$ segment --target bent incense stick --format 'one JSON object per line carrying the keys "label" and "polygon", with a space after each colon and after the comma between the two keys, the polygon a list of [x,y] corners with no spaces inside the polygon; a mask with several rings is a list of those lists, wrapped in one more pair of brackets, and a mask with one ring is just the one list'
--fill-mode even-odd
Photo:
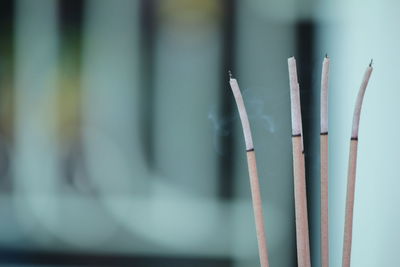
{"label": "bent incense stick", "polygon": [[307,205],[306,189],[305,174],[305,164],[303,147],[302,126],[300,100],[300,95],[297,74],[296,61],[294,57],[288,58],[288,65],[290,82],[291,104],[292,130],[293,160],[294,184],[295,206],[296,228],[297,255],[298,259],[298,267],[311,267],[309,240],[308,218]]}
{"label": "bent incense stick", "polygon": [[358,94],[354,110],[352,130],[350,145],[349,160],[348,170],[347,193],[346,201],[344,235],[343,246],[342,267],[350,267],[351,256],[352,236],[353,219],[354,199],[355,193],[356,171],[357,159],[358,137],[361,109],[365,92],[373,69],[372,66],[372,59],[371,62],[367,68],[364,75]]}
{"label": "bent incense stick", "polygon": [[320,146],[320,153],[321,161],[320,159],[321,169],[321,200],[321,257],[322,267],[329,267],[329,235],[328,218],[329,220],[328,211],[328,142],[328,94],[329,72],[329,68],[330,60],[326,54],[322,65],[321,84],[321,105]]}
{"label": "bent incense stick", "polygon": [[245,140],[249,174],[253,207],[258,245],[260,261],[261,267],[269,267],[267,246],[266,242],[266,238],[264,226],[264,221],[262,209],[262,203],[259,182],[257,169],[256,162],[256,158],[248,117],[243,100],[237,80],[233,78],[231,72],[229,72],[230,78],[230,85],[235,98],[241,121]]}

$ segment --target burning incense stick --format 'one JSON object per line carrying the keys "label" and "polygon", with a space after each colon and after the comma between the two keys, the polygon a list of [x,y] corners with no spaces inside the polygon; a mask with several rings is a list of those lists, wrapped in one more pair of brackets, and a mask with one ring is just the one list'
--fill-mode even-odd
{"label": "burning incense stick", "polygon": [[294,57],[288,58],[288,65],[290,82],[291,102],[292,130],[293,160],[294,182],[295,204],[296,230],[297,251],[298,263],[298,267],[311,267],[309,240],[308,218],[306,193],[305,170],[305,166],[303,146],[302,127],[301,115],[300,98],[299,86],[297,76],[296,61]]}
{"label": "burning incense stick", "polygon": [[328,92],[329,72],[329,68],[330,60],[326,54],[322,65],[321,84],[321,126],[320,139],[321,173],[321,255],[322,267],[329,267],[329,247],[328,206]]}
{"label": "burning incense stick", "polygon": [[372,72],[372,59],[371,62],[367,68],[364,75],[358,94],[353,117],[353,121],[351,138],[350,145],[349,162],[348,171],[347,194],[346,202],[345,219],[343,250],[342,267],[350,267],[351,254],[352,238],[353,215],[354,201],[355,190],[356,172],[357,159],[358,137],[360,116],[362,104],[366,88]]}
{"label": "burning incense stick", "polygon": [[234,95],[238,109],[242,125],[246,146],[248,166],[251,190],[252,198],[253,208],[255,219],[256,229],[258,244],[260,261],[261,267],[269,267],[267,246],[266,243],[266,237],[264,227],[264,221],[262,209],[262,203],[259,182],[254,149],[250,127],[248,118],[247,114],[241,93],[236,79],[232,78],[231,72],[229,72],[230,78],[230,85]]}

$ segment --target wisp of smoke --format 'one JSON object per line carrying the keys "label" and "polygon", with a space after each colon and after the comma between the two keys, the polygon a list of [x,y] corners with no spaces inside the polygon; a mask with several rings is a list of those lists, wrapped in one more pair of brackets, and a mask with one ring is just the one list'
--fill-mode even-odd
{"label": "wisp of smoke", "polygon": [[[246,107],[250,122],[252,126],[257,125],[261,125],[264,130],[270,134],[274,134],[276,131],[276,127],[275,122],[272,116],[268,114],[265,109],[266,101],[256,94],[251,90],[247,89],[242,92]],[[224,149],[222,145],[221,139],[230,135],[232,132],[235,124],[240,123],[240,119],[236,109],[233,110],[231,114],[225,115],[221,114],[216,106],[214,106],[209,110],[208,117],[212,126],[213,134],[214,138],[213,139],[214,148],[218,154],[223,155],[224,153]],[[231,101],[234,101],[233,96]]]}

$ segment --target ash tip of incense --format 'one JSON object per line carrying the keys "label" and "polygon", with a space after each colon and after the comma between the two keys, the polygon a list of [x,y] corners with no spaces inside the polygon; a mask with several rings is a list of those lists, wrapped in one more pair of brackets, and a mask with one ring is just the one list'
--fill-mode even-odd
{"label": "ash tip of incense", "polygon": [[292,69],[293,71],[293,68],[296,68],[296,60],[294,56],[290,57],[288,59],[289,70]]}
{"label": "ash tip of incense", "polygon": [[369,67],[372,67],[373,61],[373,60],[372,58],[369,64]]}
{"label": "ash tip of incense", "polygon": [[329,58],[328,55],[328,53],[325,53],[325,58]]}

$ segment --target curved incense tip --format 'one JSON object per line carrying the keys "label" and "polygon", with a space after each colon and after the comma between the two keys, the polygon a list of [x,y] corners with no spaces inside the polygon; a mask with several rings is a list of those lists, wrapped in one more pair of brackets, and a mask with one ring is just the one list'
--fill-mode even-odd
{"label": "curved incense tip", "polygon": [[373,69],[372,66],[371,68],[372,63],[372,61],[369,66],[366,70],[359,90],[358,94],[354,111],[353,120],[352,133],[351,138],[353,139],[357,139],[358,137],[359,127],[360,117],[363,100],[368,83]]}
{"label": "curved incense tip", "polygon": [[228,73],[231,80],[233,78],[231,70],[228,70]]}
{"label": "curved incense tip", "polygon": [[250,127],[250,125],[246,109],[244,103],[243,99],[238,83],[236,79],[231,78],[230,80],[230,84],[233,94],[235,98],[242,126],[247,151],[251,151],[254,147]]}
{"label": "curved incense tip", "polygon": [[369,64],[369,67],[372,67],[373,61],[373,60],[372,58]]}

